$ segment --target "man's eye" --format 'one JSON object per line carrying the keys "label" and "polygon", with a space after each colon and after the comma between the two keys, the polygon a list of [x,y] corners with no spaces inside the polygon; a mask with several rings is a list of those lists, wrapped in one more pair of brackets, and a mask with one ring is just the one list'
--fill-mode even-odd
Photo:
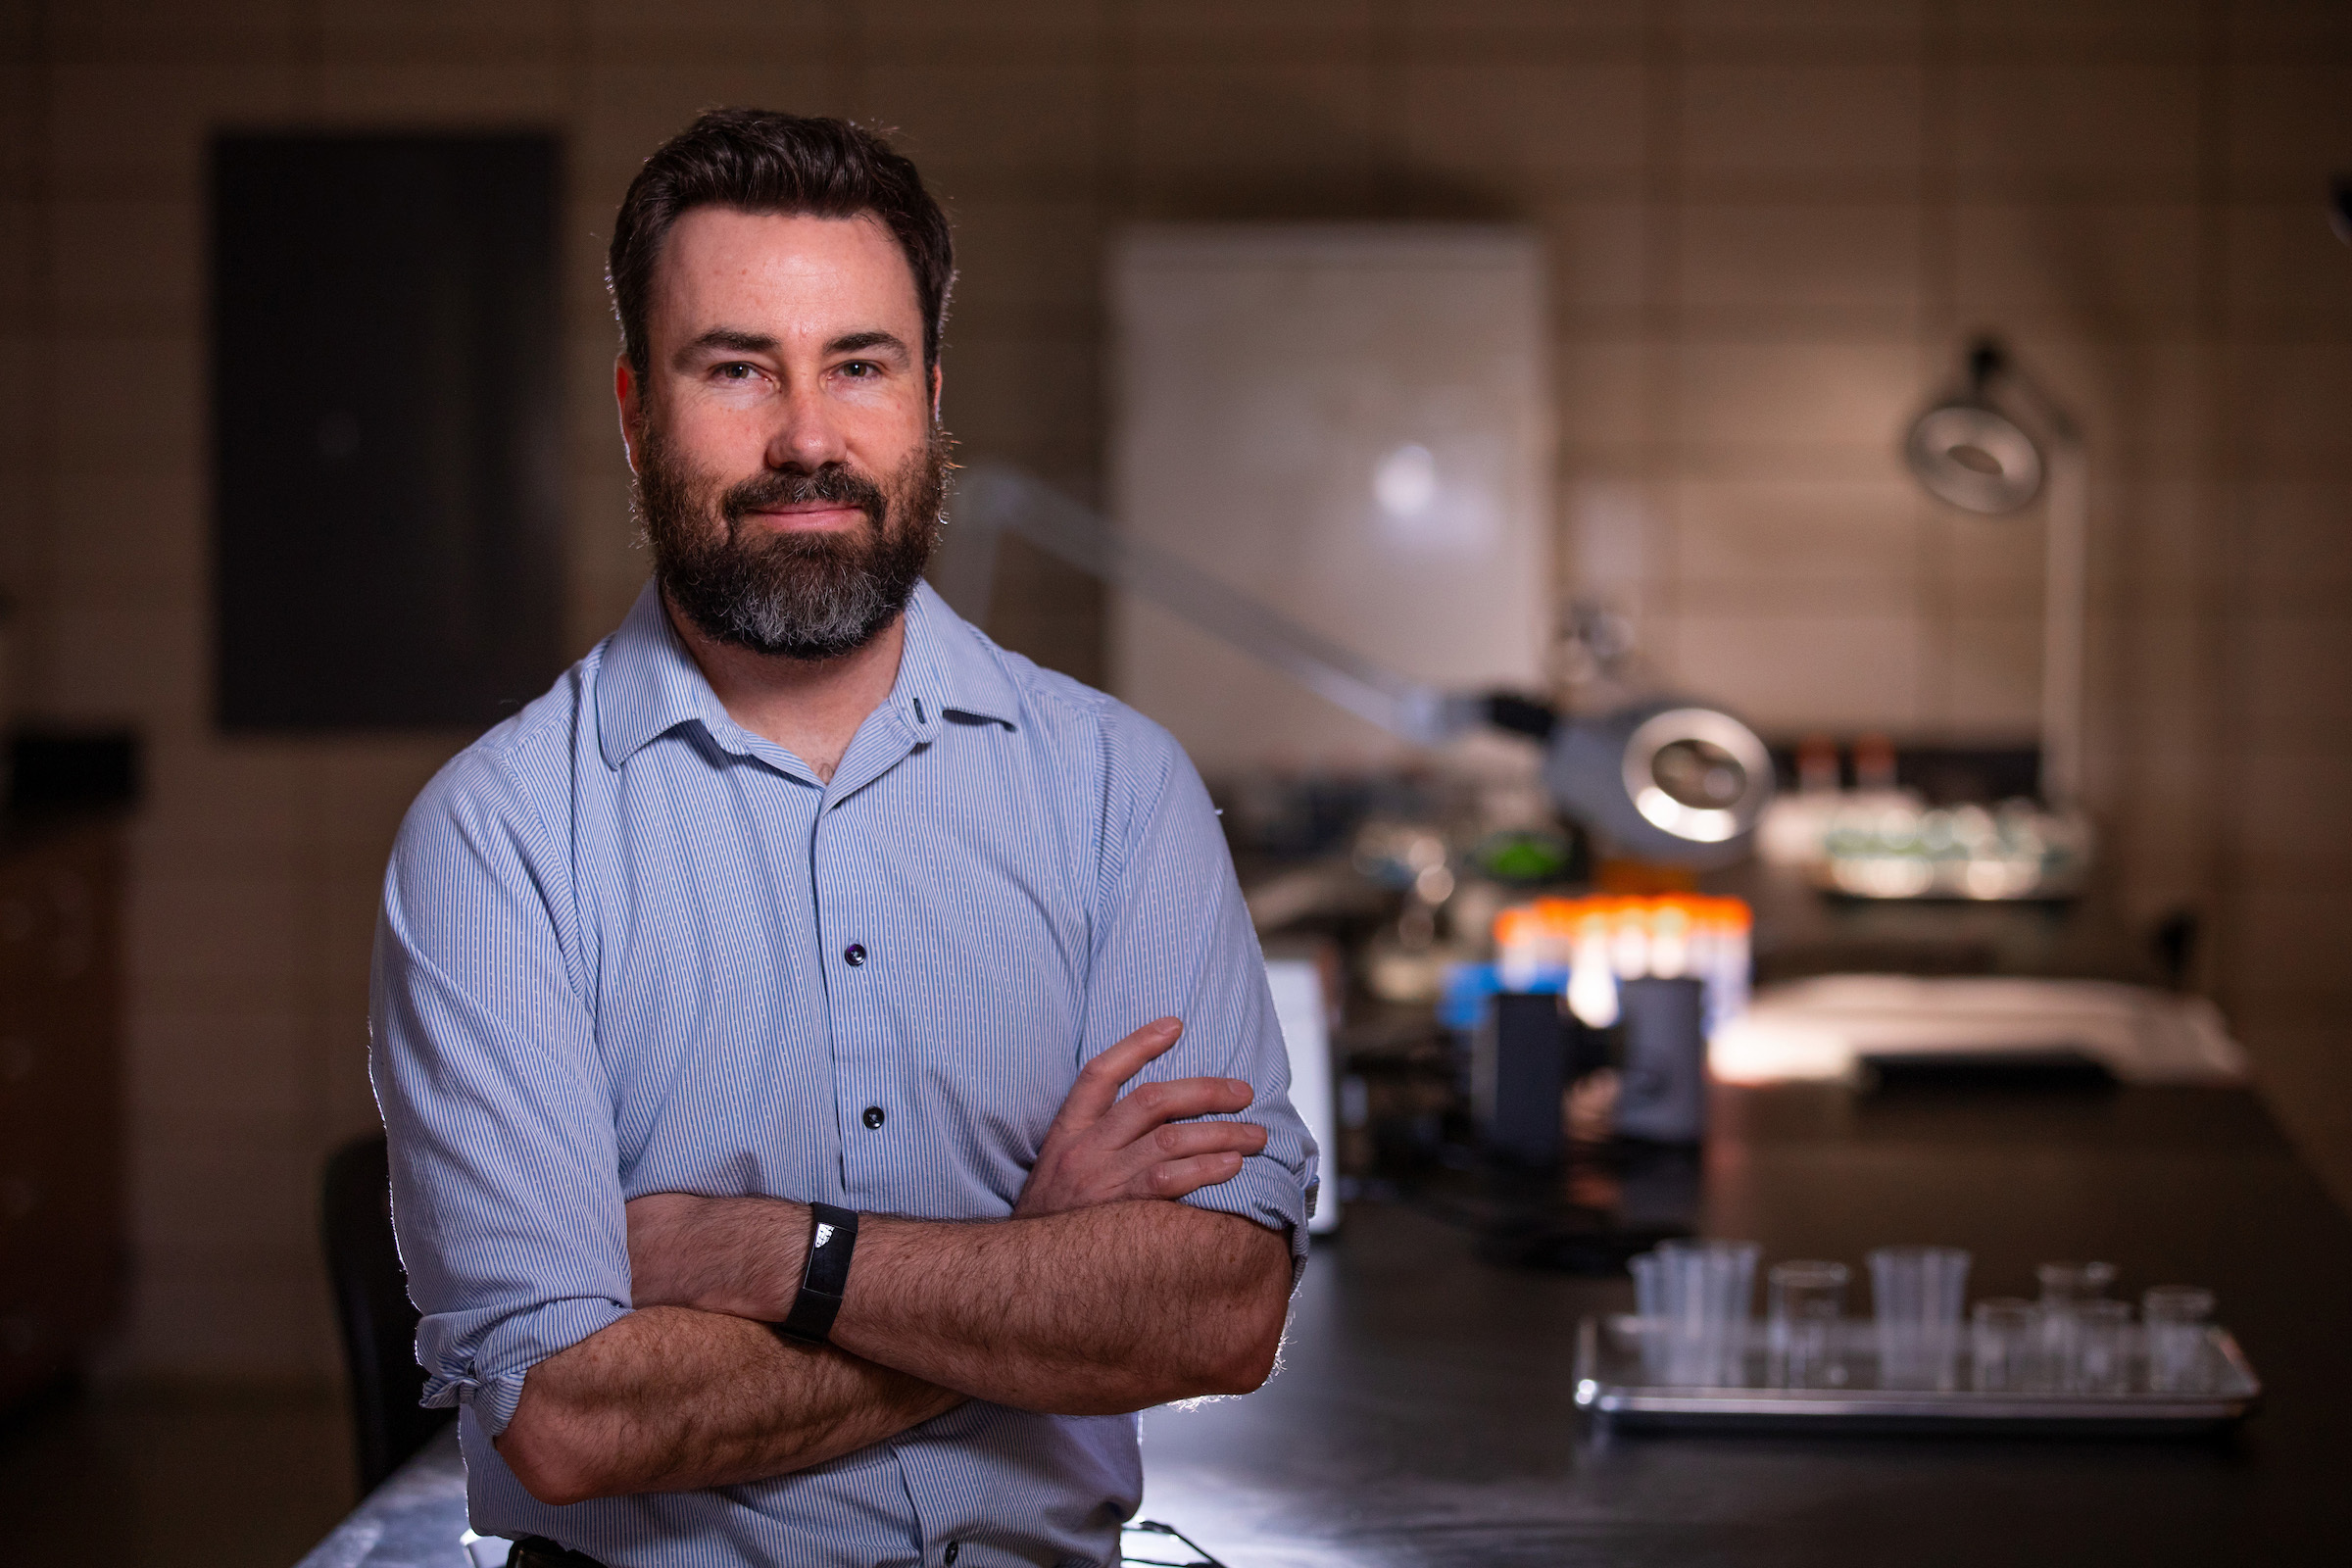
{"label": "man's eye", "polygon": [[860,378],[866,378],[880,373],[880,367],[871,362],[849,362],[841,368],[842,373]]}
{"label": "man's eye", "polygon": [[734,380],[747,379],[758,373],[754,368],[744,363],[737,362],[723,365],[717,368],[717,373],[724,378]]}

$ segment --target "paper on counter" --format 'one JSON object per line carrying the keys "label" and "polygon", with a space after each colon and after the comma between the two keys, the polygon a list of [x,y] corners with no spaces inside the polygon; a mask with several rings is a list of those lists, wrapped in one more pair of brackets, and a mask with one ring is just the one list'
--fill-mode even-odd
{"label": "paper on counter", "polygon": [[2001,1054],[2070,1049],[2102,1063],[2123,1083],[2226,1084],[2243,1081],[2246,1060],[2215,1004],[2204,999],[2107,981],[1975,977],[1926,978],[1890,975],[1830,975],[1773,986],[1756,994],[1747,1012],[1718,1028],[1709,1045],[1713,1076],[1736,1084],[1839,1079],[1849,1076],[1862,1056]]}

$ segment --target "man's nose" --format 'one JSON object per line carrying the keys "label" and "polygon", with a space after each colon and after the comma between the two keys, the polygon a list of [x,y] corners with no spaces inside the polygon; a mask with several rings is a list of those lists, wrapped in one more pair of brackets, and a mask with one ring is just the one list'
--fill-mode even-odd
{"label": "man's nose", "polygon": [[766,460],[771,467],[799,467],[812,472],[827,464],[844,460],[847,446],[835,411],[817,389],[805,387],[792,392],[782,403],[779,421],[770,438]]}

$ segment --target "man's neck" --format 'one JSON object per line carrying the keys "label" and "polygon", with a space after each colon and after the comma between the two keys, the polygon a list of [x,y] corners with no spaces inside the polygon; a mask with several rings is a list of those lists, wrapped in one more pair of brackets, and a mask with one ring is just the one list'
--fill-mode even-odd
{"label": "man's neck", "polygon": [[896,682],[905,637],[905,614],[896,617],[865,646],[832,661],[808,661],[764,655],[711,640],[663,594],[663,610],[730,717],[745,729],[768,739],[807,762],[821,782],[829,782],[863,719],[887,699]]}

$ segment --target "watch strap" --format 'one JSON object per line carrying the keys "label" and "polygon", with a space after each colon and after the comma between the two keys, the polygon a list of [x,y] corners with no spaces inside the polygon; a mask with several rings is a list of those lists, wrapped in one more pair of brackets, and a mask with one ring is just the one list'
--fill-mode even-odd
{"label": "watch strap", "polygon": [[857,1239],[858,1217],[855,1211],[824,1203],[812,1203],[810,1241],[802,1283],[788,1315],[776,1328],[784,1337],[818,1347],[828,1343],[830,1330],[842,1304]]}

